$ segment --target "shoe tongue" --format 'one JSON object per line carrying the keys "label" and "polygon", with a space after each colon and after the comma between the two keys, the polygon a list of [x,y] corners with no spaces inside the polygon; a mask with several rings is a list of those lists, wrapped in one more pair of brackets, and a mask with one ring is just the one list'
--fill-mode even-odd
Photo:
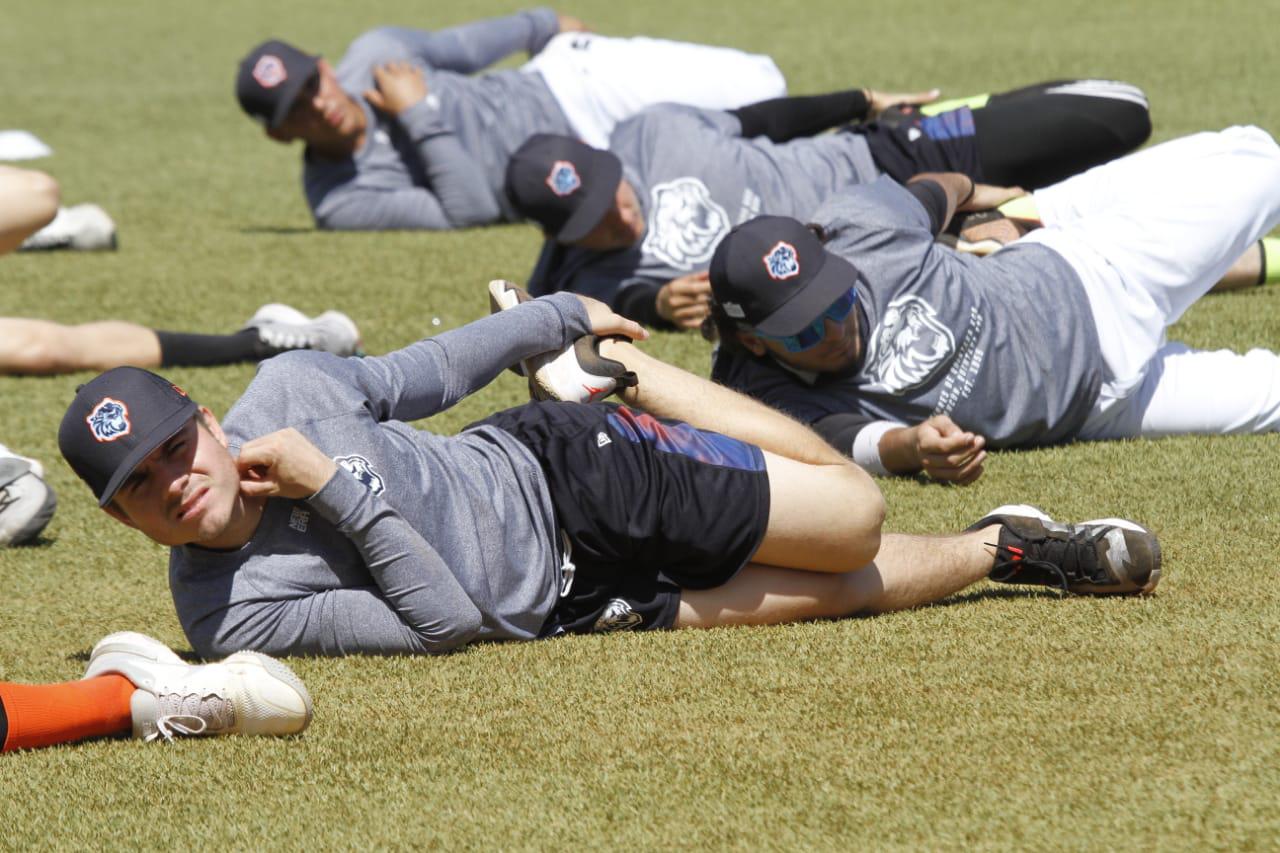
{"label": "shoe tongue", "polygon": [[160,715],[160,704],[158,698],[152,693],[146,690],[138,689],[133,692],[130,702],[130,706],[132,721],[132,736],[138,739],[151,740],[159,736],[157,720]]}

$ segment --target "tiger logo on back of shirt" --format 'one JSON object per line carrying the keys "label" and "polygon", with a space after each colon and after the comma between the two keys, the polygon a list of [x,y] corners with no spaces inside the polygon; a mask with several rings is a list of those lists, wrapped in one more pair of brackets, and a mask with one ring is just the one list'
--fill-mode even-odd
{"label": "tiger logo on back of shirt", "polygon": [[713,200],[707,186],[696,178],[685,177],[656,185],[651,189],[651,210],[642,249],[673,268],[684,270],[694,270],[709,262],[716,246],[731,226],[725,209]]}

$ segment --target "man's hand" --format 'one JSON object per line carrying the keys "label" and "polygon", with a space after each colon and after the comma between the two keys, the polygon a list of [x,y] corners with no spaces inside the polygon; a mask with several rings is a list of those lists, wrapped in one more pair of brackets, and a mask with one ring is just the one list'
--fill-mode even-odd
{"label": "man's hand", "polygon": [[940,89],[935,88],[927,91],[912,93],[887,93],[869,89],[863,90],[869,105],[867,120],[874,119],[890,107],[898,105],[921,105],[933,102],[940,96]]}
{"label": "man's hand", "polygon": [[984,437],[960,429],[947,415],[935,415],[913,428],[916,433],[914,439],[921,468],[932,479],[951,482],[961,485],[969,485],[981,476],[986,455]]}
{"label": "man's hand", "polygon": [[294,499],[308,498],[323,488],[338,468],[335,463],[294,428],[287,428],[247,442],[242,448],[236,461],[241,477],[240,489],[242,494],[251,497],[282,497]]}
{"label": "man's hand", "polygon": [[557,12],[557,16],[560,33],[573,32],[590,32],[590,30],[583,21],[573,16]]}
{"label": "man's hand", "polygon": [[389,63],[375,67],[373,73],[376,89],[367,89],[364,94],[365,99],[379,111],[396,116],[426,98],[428,89],[422,70],[411,62],[401,61]]}
{"label": "man's hand", "polygon": [[708,271],[702,271],[673,279],[659,289],[656,299],[656,307],[660,316],[682,329],[696,329],[710,313],[711,291]]}
{"label": "man's hand", "polygon": [[638,323],[614,312],[607,304],[587,296],[576,294],[577,298],[583,303],[587,311],[593,334],[600,336],[622,335],[635,340],[646,340],[649,336],[648,330]]}
{"label": "man's hand", "polygon": [[1026,191],[1019,187],[1005,187],[974,182],[973,191],[969,198],[956,209],[960,211],[975,211],[992,209],[1012,199],[1027,195]]}

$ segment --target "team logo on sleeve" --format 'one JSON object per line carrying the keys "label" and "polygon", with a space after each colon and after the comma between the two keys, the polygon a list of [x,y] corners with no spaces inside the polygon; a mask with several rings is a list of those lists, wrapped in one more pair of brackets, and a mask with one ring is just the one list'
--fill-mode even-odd
{"label": "team logo on sleeve", "polygon": [[287,79],[287,71],[281,59],[271,54],[265,54],[258,59],[252,71],[252,76],[263,88],[270,89],[276,87]]}
{"label": "team logo on sleeve", "polygon": [[570,195],[581,187],[581,180],[574,164],[568,161],[555,161],[546,179],[546,183],[555,195],[562,197]]}
{"label": "team logo on sleeve", "polygon": [[640,614],[635,612],[626,600],[619,598],[615,598],[608,601],[604,609],[593,626],[593,631],[606,632],[632,629],[642,624],[643,618]]}
{"label": "team logo on sleeve", "polygon": [[352,475],[374,495],[381,495],[385,490],[385,484],[383,479],[373,468],[368,459],[358,454],[334,458],[335,463]]}
{"label": "team logo on sleeve", "polygon": [[685,177],[654,186],[651,192],[652,205],[646,235],[641,247],[643,252],[650,254],[669,266],[683,270],[692,270],[710,260],[716,246],[729,228],[729,218],[724,208],[715,202],[705,184],[693,177]]}
{"label": "team logo on sleeve", "polygon": [[940,322],[933,307],[919,297],[907,295],[890,302],[878,327],[871,333],[865,371],[874,383],[886,392],[897,395],[926,383],[952,355],[955,349],[954,337],[949,329]]}
{"label": "team logo on sleeve", "polygon": [[86,420],[95,439],[100,442],[109,442],[130,434],[131,430],[131,423],[127,406],[122,402],[106,396],[93,408]]}
{"label": "team logo on sleeve", "polygon": [[800,270],[797,252],[791,244],[779,241],[763,258],[767,273],[772,279],[780,281],[786,280],[798,275]]}

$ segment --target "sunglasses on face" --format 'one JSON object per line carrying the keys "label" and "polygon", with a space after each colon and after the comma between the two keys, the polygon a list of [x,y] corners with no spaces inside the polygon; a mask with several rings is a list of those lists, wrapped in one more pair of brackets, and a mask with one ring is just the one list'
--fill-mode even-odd
{"label": "sunglasses on face", "polygon": [[841,323],[849,316],[856,302],[857,297],[855,288],[850,288],[835,301],[807,326],[795,334],[784,336],[767,335],[758,331],[753,331],[757,336],[777,342],[789,352],[796,353],[811,349],[822,341],[826,334],[825,322],[829,319],[836,323]]}

